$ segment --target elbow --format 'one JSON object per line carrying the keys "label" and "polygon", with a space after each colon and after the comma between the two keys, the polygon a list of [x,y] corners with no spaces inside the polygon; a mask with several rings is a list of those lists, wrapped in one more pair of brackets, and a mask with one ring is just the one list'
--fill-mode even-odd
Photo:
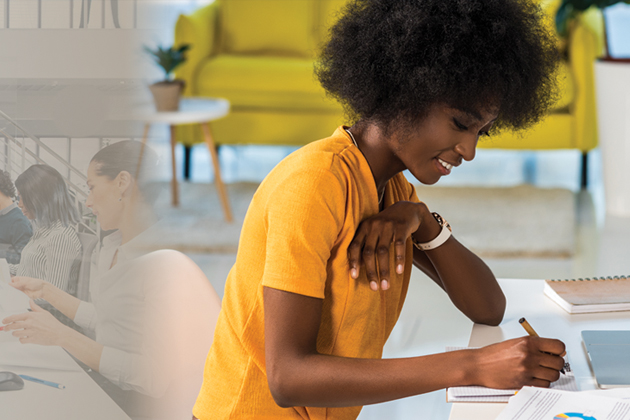
{"label": "elbow", "polygon": [[274,367],[267,367],[267,376],[269,389],[274,400],[277,405],[282,408],[287,408],[299,406],[296,386],[294,386],[291,377],[292,375],[286,371],[276,366]]}
{"label": "elbow", "polygon": [[491,304],[482,312],[470,317],[471,320],[476,323],[481,324],[492,326],[498,326],[502,321],[505,313],[506,305],[506,300],[503,294],[500,298],[496,300]]}

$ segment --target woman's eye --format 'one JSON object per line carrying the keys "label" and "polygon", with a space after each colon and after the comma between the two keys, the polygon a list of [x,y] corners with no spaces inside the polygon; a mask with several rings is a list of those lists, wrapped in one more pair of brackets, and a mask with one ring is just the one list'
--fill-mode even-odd
{"label": "woman's eye", "polygon": [[468,130],[468,127],[459,122],[458,120],[454,118],[453,121],[457,128],[464,131]]}

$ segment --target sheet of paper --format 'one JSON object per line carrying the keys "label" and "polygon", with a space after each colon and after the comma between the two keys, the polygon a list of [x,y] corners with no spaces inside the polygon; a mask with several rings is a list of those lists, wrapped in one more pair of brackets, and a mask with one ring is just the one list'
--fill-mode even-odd
{"label": "sheet of paper", "polygon": [[[15,313],[22,313],[26,311],[30,308],[29,301],[29,297],[24,293],[14,288],[4,281],[0,281],[0,311],[8,314]],[[0,272],[3,270],[0,266]]]}
{"label": "sheet of paper", "polygon": [[[481,386],[466,386],[462,387],[451,387],[447,389],[447,402],[507,402],[519,391],[516,389],[494,389]],[[571,370],[567,354],[565,358],[565,374],[561,374],[559,380],[550,384],[550,388],[568,391],[578,391],[576,378]],[[451,351],[465,349],[465,347],[447,347],[445,351]]]}
{"label": "sheet of paper", "polygon": [[517,395],[510,399],[509,403],[496,420],[598,420],[630,420],[630,400],[599,396],[590,393],[561,391],[553,389],[524,387]]}

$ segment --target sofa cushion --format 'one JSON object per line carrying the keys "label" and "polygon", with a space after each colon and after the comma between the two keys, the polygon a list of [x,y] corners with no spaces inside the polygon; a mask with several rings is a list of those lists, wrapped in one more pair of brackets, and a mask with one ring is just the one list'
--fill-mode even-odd
{"label": "sofa cushion", "polygon": [[559,96],[557,102],[552,107],[551,112],[568,112],[568,108],[575,101],[575,90],[574,79],[570,70],[569,64],[563,60],[559,65],[557,74],[558,80]]}
{"label": "sofa cushion", "polygon": [[228,99],[234,108],[282,109],[287,110],[308,110],[313,111],[330,110],[338,113],[341,107],[334,101],[325,97],[325,92],[316,79],[313,72],[313,61],[309,59],[278,57],[265,57],[226,55],[221,55],[207,60],[202,64],[197,78],[198,82],[196,95],[222,97]]}
{"label": "sofa cushion", "polygon": [[312,0],[222,0],[220,11],[221,15],[220,46],[222,52],[232,54],[258,54],[290,56],[312,57],[315,46],[315,42],[313,34],[315,5]]}

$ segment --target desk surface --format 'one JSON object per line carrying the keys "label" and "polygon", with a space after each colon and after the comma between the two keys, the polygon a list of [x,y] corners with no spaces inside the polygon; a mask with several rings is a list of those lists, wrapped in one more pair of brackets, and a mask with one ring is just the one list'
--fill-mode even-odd
{"label": "desk surface", "polygon": [[[126,414],[74,361],[62,348],[54,346],[41,346],[33,344],[20,344],[17,338],[6,332],[0,332],[0,371],[8,371],[54,382],[64,385],[66,389],[59,389],[26,380],[22,390],[0,392],[0,418],[5,419],[36,420],[34,419],[69,420],[95,419],[100,420],[130,420]],[[25,312],[28,305],[28,297],[3,282],[0,286],[0,320],[13,313]],[[17,366],[27,365],[32,367]]]}
{"label": "desk surface", "polygon": [[[562,309],[543,294],[544,280],[519,280],[501,279],[500,284],[509,302],[504,319],[500,326],[496,327],[474,324],[468,346],[478,347],[525,335],[517,320],[524,316],[542,337],[558,338],[565,343],[573,372],[576,378],[580,391],[597,389],[597,385],[591,372],[586,352],[582,346],[581,331],[588,329],[613,330],[630,328],[630,311],[587,314],[569,314]],[[488,420],[496,418],[505,405],[500,403],[488,404],[454,403],[449,420]]]}

